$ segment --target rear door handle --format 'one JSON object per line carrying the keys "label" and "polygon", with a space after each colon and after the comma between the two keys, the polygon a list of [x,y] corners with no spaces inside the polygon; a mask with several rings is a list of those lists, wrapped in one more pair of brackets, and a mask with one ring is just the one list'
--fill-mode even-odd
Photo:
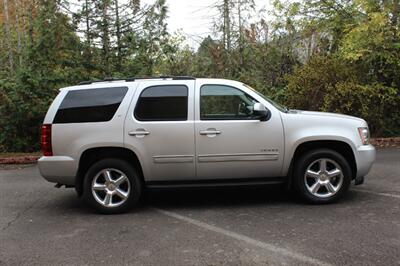
{"label": "rear door handle", "polygon": [[221,134],[221,131],[217,130],[202,130],[198,133],[200,133],[200,135],[210,135]]}
{"label": "rear door handle", "polygon": [[144,135],[148,135],[151,133],[148,131],[130,131],[128,134],[131,136]]}

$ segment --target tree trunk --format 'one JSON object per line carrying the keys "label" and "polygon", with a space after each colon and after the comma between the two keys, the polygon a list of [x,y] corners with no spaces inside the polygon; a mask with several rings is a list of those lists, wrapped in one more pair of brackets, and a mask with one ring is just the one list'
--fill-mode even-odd
{"label": "tree trunk", "polygon": [[239,41],[239,69],[240,71],[243,67],[244,61],[244,55],[243,38],[242,24],[241,9],[241,0],[239,0],[238,3],[238,19]]}
{"label": "tree trunk", "polygon": [[395,41],[396,40],[398,39],[398,33],[399,21],[400,4],[400,0],[393,0],[392,13],[391,24],[393,31]]}
{"label": "tree trunk", "polygon": [[108,9],[109,1],[107,0],[103,0],[102,15],[102,32],[103,36],[102,41],[103,59],[104,73],[108,77],[110,73],[109,58],[110,54],[109,53],[109,40],[110,42],[109,35],[109,28]]}
{"label": "tree trunk", "polygon": [[120,24],[119,11],[118,0],[115,0],[116,19],[115,24],[116,22],[116,29],[117,47],[117,66],[116,66],[118,73],[121,69],[122,62],[121,51],[122,51],[121,44],[121,37]]}
{"label": "tree trunk", "polygon": [[27,12],[26,4],[24,0],[21,1],[22,17],[22,33],[23,45],[22,43],[23,49],[26,48],[27,44],[27,33],[26,35],[27,23],[26,18],[28,13]]}
{"label": "tree trunk", "polygon": [[229,51],[230,51],[231,47],[231,34],[230,15],[230,5],[229,0],[224,0],[223,10],[224,16],[224,33],[226,44],[226,50]]}
{"label": "tree trunk", "polygon": [[14,65],[12,48],[11,39],[10,25],[8,9],[8,0],[3,0],[4,10],[4,20],[6,37],[7,41],[8,55],[10,71],[12,74],[14,71]]}
{"label": "tree trunk", "polygon": [[29,14],[29,44],[31,50],[33,46],[33,28],[34,26],[33,17],[34,1],[32,1],[30,5]]}
{"label": "tree trunk", "polygon": [[91,50],[91,39],[90,26],[90,22],[89,13],[90,15],[89,6],[89,0],[85,0],[85,13],[86,31],[86,46],[87,44],[86,51],[87,54],[86,63],[90,73],[92,57]]}
{"label": "tree trunk", "polygon": [[15,18],[16,22],[17,40],[17,50],[19,62],[18,62],[21,67],[22,64],[22,51],[21,30],[19,18],[19,13],[21,9],[20,1],[18,0],[16,0],[15,3]]}

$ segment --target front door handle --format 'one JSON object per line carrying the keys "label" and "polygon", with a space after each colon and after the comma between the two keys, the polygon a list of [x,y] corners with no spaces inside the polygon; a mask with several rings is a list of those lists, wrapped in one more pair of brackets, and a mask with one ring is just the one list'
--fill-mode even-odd
{"label": "front door handle", "polygon": [[202,130],[198,133],[200,133],[200,135],[214,135],[221,134],[221,131],[217,130]]}
{"label": "front door handle", "polygon": [[150,133],[149,131],[139,130],[135,131],[130,131],[128,134],[131,136],[145,135],[149,135]]}

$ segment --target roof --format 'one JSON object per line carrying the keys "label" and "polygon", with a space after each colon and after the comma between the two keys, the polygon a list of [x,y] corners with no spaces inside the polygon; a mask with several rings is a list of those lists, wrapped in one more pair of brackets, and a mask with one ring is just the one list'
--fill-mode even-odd
{"label": "roof", "polygon": [[232,80],[215,78],[198,78],[187,76],[159,76],[155,77],[137,77],[127,78],[121,79],[123,78],[108,78],[101,80],[88,81],[80,82],[79,84],[66,87],[60,89],[60,91],[78,90],[87,89],[95,89],[101,87],[108,87],[112,88],[118,86],[125,86],[129,83],[138,82],[151,82],[158,81],[162,82],[167,81],[172,82],[170,81],[178,80],[182,81],[189,80],[197,81],[200,84],[208,83],[209,84],[221,84],[235,86],[242,84],[241,82]]}
{"label": "roof", "polygon": [[86,85],[101,82],[121,81],[129,82],[133,82],[137,80],[142,80],[153,79],[151,80],[157,79],[168,80],[166,79],[177,80],[195,80],[195,78],[190,76],[156,76],[154,77],[139,77],[119,78],[106,78],[102,80],[97,80],[83,81],[78,84],[79,85]]}

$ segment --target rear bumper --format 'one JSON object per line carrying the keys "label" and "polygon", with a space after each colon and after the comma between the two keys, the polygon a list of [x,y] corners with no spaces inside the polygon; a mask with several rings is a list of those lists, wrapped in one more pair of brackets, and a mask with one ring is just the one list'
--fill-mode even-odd
{"label": "rear bumper", "polygon": [[76,162],[73,158],[66,156],[42,156],[38,161],[38,165],[40,173],[47,181],[55,183],[59,183],[64,185],[68,185],[72,186],[75,185],[75,179],[78,167]]}
{"label": "rear bumper", "polygon": [[356,177],[362,177],[368,174],[375,160],[376,153],[375,148],[371,145],[365,145],[358,147],[358,148],[355,155],[356,159],[357,167],[357,173]]}

